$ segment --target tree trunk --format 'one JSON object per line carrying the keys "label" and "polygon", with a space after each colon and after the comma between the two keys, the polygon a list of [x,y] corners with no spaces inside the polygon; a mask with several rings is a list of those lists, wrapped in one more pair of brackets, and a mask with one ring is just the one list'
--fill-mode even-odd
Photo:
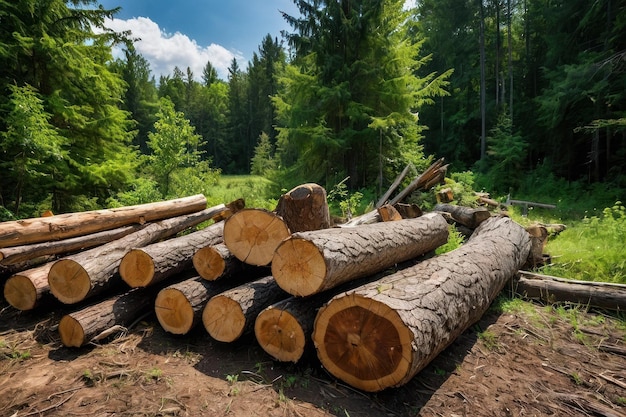
{"label": "tree trunk", "polygon": [[319,311],[314,326],[313,339],[319,358],[326,369],[336,377],[359,389],[372,392],[403,385],[422,369],[465,330],[480,318],[498,294],[527,258],[530,247],[529,237],[525,230],[508,218],[493,217],[482,223],[466,244],[451,252],[441,255],[336,296]]}
{"label": "tree trunk", "polygon": [[330,227],[330,215],[327,200],[326,190],[318,184],[309,183],[298,186],[281,196],[274,212],[282,218],[291,232],[295,232],[325,229]]}
{"label": "tree trunk", "polygon": [[193,277],[167,287],[158,292],[155,302],[155,312],[158,320],[162,328],[166,331],[173,334],[186,334],[196,326],[201,320],[202,310],[210,298],[234,287],[242,283],[246,278],[241,277],[237,280],[208,281],[200,277]]}
{"label": "tree trunk", "polygon": [[191,269],[193,256],[201,248],[217,244],[223,242],[223,222],[217,222],[201,230],[178,237],[155,243],[139,248],[130,250],[122,259],[119,266],[119,271],[122,278],[131,288],[151,286],[187,269]]}
{"label": "tree trunk", "polygon": [[84,250],[107,243],[120,238],[137,231],[144,227],[144,225],[131,225],[118,228],[62,240],[18,246],[0,249],[0,265],[12,265],[48,255],[56,255]]}
{"label": "tree trunk", "polygon": [[513,289],[515,293],[528,298],[538,299],[547,303],[568,302],[593,307],[621,311],[626,311],[626,285],[620,284],[572,280],[520,271],[518,279],[513,281]]}
{"label": "tree trunk", "polygon": [[142,289],[133,289],[126,293],[119,295],[82,309],[64,316],[59,322],[58,329],[62,344],[67,347],[80,347],[92,341],[99,339],[105,335],[109,336],[113,330],[125,330],[120,326],[127,326],[148,310],[154,301],[154,291],[149,291]]}
{"label": "tree trunk", "polygon": [[233,255],[243,262],[251,265],[264,266],[270,263],[275,250],[282,240],[290,236],[290,231],[283,219],[275,213],[261,209],[244,209],[235,214],[225,221],[224,230],[224,242]]}
{"label": "tree trunk", "polygon": [[355,217],[344,223],[337,226],[339,227],[353,227],[380,222],[401,220],[402,216],[395,207],[387,204],[368,212],[360,216]]}
{"label": "tree trunk", "polygon": [[379,272],[396,264],[419,256],[433,250],[447,241],[448,235],[448,225],[440,214],[430,213],[416,219],[411,219],[367,225],[355,228],[341,228],[299,233],[294,234],[280,244],[276,250],[271,266],[273,275],[279,286],[292,295],[307,296],[335,287],[342,283]]}
{"label": "tree trunk", "polygon": [[286,298],[288,294],[281,290],[272,277],[268,276],[252,282],[244,284],[215,296],[208,301],[202,313],[202,320],[205,328],[211,337],[222,342],[232,342],[238,339],[243,335],[253,330],[256,317],[267,306]]}
{"label": "tree trunk", "polygon": [[226,276],[231,276],[240,273],[245,270],[247,264],[245,264],[235,257],[228,249],[224,243],[204,247],[198,250],[193,256],[193,265],[197,273],[203,278],[210,281],[216,280]]}
{"label": "tree trunk", "polygon": [[485,220],[491,217],[491,213],[485,208],[472,208],[447,204],[436,204],[432,211],[436,211],[450,214],[453,221],[474,230]]}
{"label": "tree trunk", "polygon": [[50,293],[50,288],[48,282],[48,274],[54,262],[53,261],[38,267],[23,271],[10,277],[5,284],[4,291],[4,296],[7,302],[15,308],[23,311],[34,309],[45,294]]}
{"label": "tree trunk", "polygon": [[141,247],[174,235],[181,231],[207,220],[226,209],[224,204],[217,206],[194,213],[156,222],[147,226],[141,230],[109,243],[62,259],[53,264],[48,275],[48,280],[52,294],[63,303],[73,304],[93,296],[121,282],[118,271],[121,260],[131,247]]}
{"label": "tree trunk", "polygon": [[172,200],[104,210],[89,211],[5,222],[0,224],[0,247],[7,247],[68,238],[116,228],[135,223],[141,224],[172,217],[176,217],[196,212],[206,208],[206,198],[200,194],[193,196]]}

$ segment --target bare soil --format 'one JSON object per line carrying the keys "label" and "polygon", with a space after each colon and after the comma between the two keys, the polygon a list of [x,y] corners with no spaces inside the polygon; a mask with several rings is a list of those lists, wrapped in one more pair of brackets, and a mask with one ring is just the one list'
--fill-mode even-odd
{"label": "bare soil", "polygon": [[605,312],[587,312],[581,307],[547,307],[529,303],[516,303],[513,310],[492,309],[475,325],[471,327],[405,386],[376,393],[364,393],[347,386],[326,373],[312,351],[298,365],[275,362],[259,347],[251,336],[231,345],[214,342],[201,327],[183,337],[176,337],[163,332],[153,314],[148,314],[128,331],[84,348],[72,349],[61,346],[56,327],[65,307],[53,304],[31,312],[17,312],[0,300],[0,416],[92,416],[346,416],[626,416],[626,330],[623,320]]}

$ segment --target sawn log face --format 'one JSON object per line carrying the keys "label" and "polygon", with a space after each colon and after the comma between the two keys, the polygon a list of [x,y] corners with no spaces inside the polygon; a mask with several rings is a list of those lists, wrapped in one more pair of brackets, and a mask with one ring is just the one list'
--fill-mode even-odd
{"label": "sawn log face", "polygon": [[313,339],[321,362],[332,374],[353,386],[366,391],[378,391],[390,387],[403,385],[422,369],[460,334],[481,317],[499,292],[525,261],[530,249],[530,240],[525,230],[510,219],[493,217],[483,222],[468,242],[456,250],[430,259],[335,297],[319,311],[315,324]]}

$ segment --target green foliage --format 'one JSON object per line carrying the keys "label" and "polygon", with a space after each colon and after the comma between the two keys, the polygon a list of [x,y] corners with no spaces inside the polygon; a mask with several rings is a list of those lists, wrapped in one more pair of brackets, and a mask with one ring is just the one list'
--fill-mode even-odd
{"label": "green foliage", "polygon": [[611,207],[605,208],[600,216],[586,217],[581,221],[568,225],[568,229],[563,232],[555,239],[549,241],[546,250],[554,259],[552,264],[542,269],[544,273],[573,279],[621,283],[626,284],[626,248],[624,244],[626,240],[626,210],[620,201]]}
{"label": "green foliage", "polygon": [[276,162],[273,156],[273,151],[269,136],[264,132],[259,136],[259,141],[255,149],[251,165],[251,175],[265,175],[276,168]]}
{"label": "green foliage", "polygon": [[347,177],[335,185],[327,194],[327,199],[329,204],[329,208],[332,214],[336,214],[348,220],[354,217],[372,209],[374,194],[370,190],[364,189],[350,192],[346,183],[349,178]]}
{"label": "green foliage", "polygon": [[240,198],[245,198],[246,207],[264,208],[270,210],[275,210],[280,192],[275,193],[276,185],[269,180],[260,176],[248,175],[239,175],[237,176],[223,175],[218,178],[216,183],[205,193],[209,206],[230,202]]}
{"label": "green foliage", "polygon": [[438,255],[446,253],[456,249],[460,247],[465,241],[465,237],[458,231],[454,225],[449,225],[449,233],[447,242],[443,245],[439,246],[435,251],[435,254]]}

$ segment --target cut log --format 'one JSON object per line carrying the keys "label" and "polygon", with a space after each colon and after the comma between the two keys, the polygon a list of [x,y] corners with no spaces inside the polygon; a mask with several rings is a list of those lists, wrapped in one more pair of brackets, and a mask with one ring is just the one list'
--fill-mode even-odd
{"label": "cut log", "polygon": [[53,216],[11,221],[0,223],[0,247],[7,247],[68,238],[116,228],[135,223],[141,224],[172,217],[176,217],[206,209],[206,198],[201,194],[193,196],[165,201],[111,209],[62,214]]}
{"label": "cut log", "polygon": [[225,221],[224,228],[224,242],[233,255],[243,262],[257,266],[265,266],[270,263],[275,250],[282,240],[290,236],[290,231],[283,219],[275,213],[261,209],[244,209],[235,214]]}
{"label": "cut log", "polygon": [[118,228],[62,240],[18,246],[0,249],[0,265],[12,265],[48,255],[53,255],[62,254],[84,250],[107,243],[120,238],[137,231],[144,227],[144,225],[130,225]]}
{"label": "cut log", "polygon": [[419,217],[423,215],[421,208],[416,204],[396,203],[393,207],[397,210],[404,219],[415,218]]}
{"label": "cut log", "polygon": [[473,208],[448,204],[437,204],[433,209],[433,211],[445,213],[449,213],[454,222],[472,229],[476,228],[485,220],[491,217],[491,213],[485,208]]}
{"label": "cut log", "polygon": [[281,243],[276,250],[271,264],[272,274],[279,286],[292,295],[307,296],[335,287],[342,283],[381,271],[403,261],[416,258],[446,243],[448,236],[448,224],[440,214],[430,213],[416,219],[409,219],[392,222],[378,223],[352,228],[342,228],[296,233]]}
{"label": "cut log", "polygon": [[295,232],[325,229],[330,227],[330,215],[327,200],[326,190],[318,184],[309,183],[300,185],[294,188],[280,197],[275,211],[284,221],[291,232]]}
{"label": "cut log", "polygon": [[4,296],[8,303],[15,308],[23,311],[34,309],[43,297],[51,291],[48,282],[48,274],[55,261],[52,261],[38,267],[23,271],[10,277],[5,284],[4,291]]}
{"label": "cut log", "polygon": [[211,297],[230,289],[244,282],[247,278],[241,277],[237,280],[208,281],[198,276],[190,278],[173,285],[171,285],[159,291],[154,304],[157,318],[162,328],[169,333],[182,335],[187,333],[195,327],[201,321],[202,311],[207,302]]}
{"label": "cut log", "polygon": [[118,326],[128,326],[149,309],[154,301],[155,292],[142,289],[133,289],[126,293],[118,295],[64,316],[59,322],[58,329],[62,344],[67,347],[80,347],[99,338]]}
{"label": "cut log", "polygon": [[338,224],[339,227],[353,227],[380,222],[401,220],[402,216],[395,207],[387,204],[359,216],[353,218],[342,224]]}
{"label": "cut log", "polygon": [[178,237],[155,243],[139,248],[132,249],[124,255],[119,266],[119,271],[122,278],[131,288],[151,286],[187,269],[191,269],[194,254],[201,248],[223,242],[223,228],[224,222],[217,222],[201,230]]}
{"label": "cut log", "polygon": [[542,266],[545,262],[544,251],[548,236],[548,232],[545,227],[538,225],[526,227],[526,230],[529,234],[531,241],[531,250],[524,268],[534,268]]}
{"label": "cut log", "polygon": [[54,263],[49,272],[48,277],[51,293],[63,303],[72,304],[82,301],[108,289],[122,281],[119,275],[118,270],[121,260],[131,247],[141,247],[160,240],[165,239],[211,218],[216,214],[227,208],[222,204],[217,206],[197,212],[152,223],[141,230],[109,243],[62,259]]}
{"label": "cut log", "polygon": [[481,224],[467,243],[455,250],[435,257],[334,297],[318,312],[314,326],[313,341],[322,364],[331,374],[358,389],[373,392],[405,384],[471,325],[480,319],[491,303],[527,258],[530,247],[529,237],[525,230],[509,218],[492,217]]}
{"label": "cut log", "polygon": [[513,290],[517,294],[527,298],[540,300],[549,303],[566,302],[604,309],[626,311],[626,285],[622,284],[573,280],[538,274],[525,271],[519,271],[519,278],[513,281]]}
{"label": "cut log", "polygon": [[254,323],[257,315],[268,306],[289,296],[276,283],[273,277],[269,276],[239,286],[212,297],[207,303],[202,314],[202,321],[205,328],[211,337],[222,342],[233,342],[254,329]]}
{"label": "cut log", "polygon": [[437,192],[436,197],[438,203],[449,203],[453,201],[454,197],[452,189],[449,187],[445,187],[447,188],[442,189]]}
{"label": "cut log", "polygon": [[231,276],[244,271],[247,265],[235,257],[228,249],[224,243],[214,245],[205,247],[198,250],[193,256],[192,262],[197,273],[203,278],[210,281],[216,280],[226,276]]}

